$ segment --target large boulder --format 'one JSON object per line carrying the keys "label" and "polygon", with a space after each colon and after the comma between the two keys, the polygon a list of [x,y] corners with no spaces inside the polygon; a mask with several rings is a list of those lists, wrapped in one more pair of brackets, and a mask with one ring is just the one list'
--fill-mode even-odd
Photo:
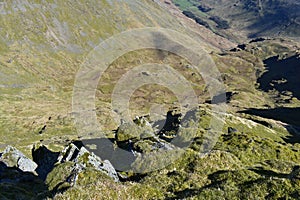
{"label": "large boulder", "polygon": [[138,116],[134,119],[134,123],[122,123],[118,128],[116,132],[116,136],[115,138],[118,143],[119,147],[120,147],[128,151],[130,151],[136,156],[140,154],[138,153],[146,153],[160,149],[173,149],[173,146],[169,144],[165,141],[160,139],[154,130],[147,116],[138,117]]}
{"label": "large boulder", "polygon": [[0,157],[0,161],[4,163],[7,167],[15,167],[19,169],[24,172],[35,172],[35,171],[38,166],[35,162],[28,158],[21,152],[15,148],[11,146],[7,146],[3,153],[2,153]]}
{"label": "large boulder", "polygon": [[140,136],[142,131],[141,127],[138,126],[132,123],[124,123],[119,126],[116,133],[116,141],[121,142],[123,142],[131,140],[135,140],[135,141],[140,139]]}
{"label": "large boulder", "polygon": [[125,142],[130,140],[133,141],[137,141],[144,138],[151,138],[155,136],[154,131],[149,123],[143,120],[139,120],[138,122],[140,122],[138,124],[134,123],[124,123],[119,126],[116,133],[116,137],[115,138],[117,142]]}
{"label": "large boulder", "polygon": [[[88,151],[82,144],[76,144],[72,143],[66,147],[59,155],[57,160],[57,164],[61,163],[70,162],[75,162],[74,167],[71,171],[75,172],[73,176],[77,176],[81,171],[88,167],[91,167],[95,169],[104,173],[110,177],[115,181],[119,181],[119,179],[117,173],[115,169],[112,165],[109,160],[103,160],[99,157],[93,153]],[[74,177],[75,181],[78,178]]]}

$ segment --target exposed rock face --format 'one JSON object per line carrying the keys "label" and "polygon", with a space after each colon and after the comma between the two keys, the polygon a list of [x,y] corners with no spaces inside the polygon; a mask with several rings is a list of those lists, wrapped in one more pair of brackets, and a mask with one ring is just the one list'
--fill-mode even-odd
{"label": "exposed rock face", "polygon": [[60,154],[57,160],[57,163],[72,162],[76,163],[75,164],[73,170],[75,178],[73,179],[76,180],[78,175],[78,174],[88,166],[91,166],[97,170],[98,170],[106,174],[110,177],[116,181],[120,181],[119,180],[117,173],[111,163],[107,160],[101,160],[101,158],[90,152],[84,147],[77,143],[77,147],[74,143],[72,143],[64,149]]}
{"label": "exposed rock face", "polygon": [[35,171],[38,166],[37,164],[30,159],[28,158],[21,152],[15,148],[11,146],[7,146],[7,147],[1,155],[0,160],[2,162],[8,167],[16,167],[22,171],[25,172],[35,172]]}
{"label": "exposed rock face", "polygon": [[46,184],[36,175],[36,170],[38,165],[30,159],[25,156],[22,152],[11,146],[7,146],[3,153],[0,153],[0,199],[45,199],[50,196],[50,193],[48,192]]}
{"label": "exposed rock face", "polygon": [[116,140],[119,142],[123,142],[131,140],[139,140],[140,138],[141,130],[142,132],[141,128],[133,124],[128,123],[124,123],[119,126],[117,131],[116,134]]}
{"label": "exposed rock face", "polygon": [[[25,156],[22,152],[11,146],[7,146],[3,153],[0,153],[0,199],[8,197],[8,199],[32,199],[35,197],[39,196],[43,199],[50,195],[51,197],[51,193],[61,192],[70,187],[74,186],[78,180],[78,176],[81,172],[94,170],[102,172],[113,179],[116,183],[120,180],[115,169],[108,160],[102,160],[101,158],[90,152],[85,148],[81,142],[75,142],[70,144],[61,152],[52,152],[44,146],[34,147],[32,150],[33,161]],[[29,192],[25,194],[21,194],[24,189]],[[10,191],[19,191],[17,195]]]}
{"label": "exposed rock face", "polygon": [[154,131],[150,123],[143,117],[135,117],[137,118],[133,121],[136,123],[124,123],[119,126],[116,133],[116,140],[119,142],[123,142],[128,141],[130,140],[135,141],[146,138],[151,138],[155,136]]}
{"label": "exposed rock face", "polygon": [[166,120],[165,125],[162,130],[161,132],[163,133],[170,132],[178,131],[179,125],[180,127],[180,123],[182,116],[182,114],[177,110],[172,110],[167,112],[167,116]]}
{"label": "exposed rock face", "polygon": [[[91,149],[87,148],[83,145],[83,141],[76,141],[71,143],[64,149],[60,152],[53,152],[44,146],[35,145],[32,151],[33,161],[25,156],[25,155],[14,147],[8,146],[0,156],[0,160],[7,169],[13,167],[24,172],[31,172],[32,175],[52,186],[50,190],[55,192],[67,187],[75,185],[80,174],[90,170],[94,170],[102,172],[113,179],[115,182],[119,182],[119,175],[116,170],[123,171],[127,171],[131,166],[143,157],[147,156],[151,158],[155,155],[162,155],[163,151],[173,150],[177,150],[178,145],[171,143],[166,139],[161,137],[160,133],[154,130],[151,123],[144,117],[136,117],[133,123],[124,123],[120,125],[116,133],[114,141],[105,140],[105,143],[100,143],[101,139],[94,139],[99,142],[100,147],[96,149],[103,154],[97,154]],[[184,127],[179,126],[181,114],[169,111],[166,123],[163,129],[163,133],[170,133],[177,135],[177,130]],[[114,145],[118,145],[117,151]],[[113,145],[106,144],[108,142]],[[111,148],[109,151],[107,146]],[[0,172],[4,170],[0,169]],[[114,144],[110,142],[115,142]]]}
{"label": "exposed rock face", "polygon": [[[159,138],[159,134],[155,132],[151,124],[146,117],[137,117],[134,119],[134,123],[130,124],[131,123],[125,123],[120,125],[116,133],[116,137],[115,138],[119,146],[120,147],[132,152],[136,157],[140,153],[147,153],[161,149],[168,150],[175,148],[163,139]],[[174,126],[173,121],[167,118],[167,123],[164,125],[167,126],[171,129]]]}

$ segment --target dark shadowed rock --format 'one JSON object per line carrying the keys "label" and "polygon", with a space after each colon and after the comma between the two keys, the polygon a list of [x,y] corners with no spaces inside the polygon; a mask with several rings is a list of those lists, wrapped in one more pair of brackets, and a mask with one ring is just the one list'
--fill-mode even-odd
{"label": "dark shadowed rock", "polygon": [[27,157],[21,152],[15,148],[11,146],[7,146],[3,153],[0,154],[0,199],[45,199],[51,196],[45,183],[37,176],[35,171],[37,167],[37,164]]}
{"label": "dark shadowed rock", "polygon": [[59,152],[53,152],[50,150],[46,148],[48,147],[42,146],[38,147],[34,146],[33,150],[32,148],[32,153],[33,161],[38,164],[36,171],[41,179],[44,180],[45,180],[49,172],[53,169],[54,165],[56,162],[59,155]]}
{"label": "dark shadowed rock", "polygon": [[21,199],[19,200],[26,199],[46,199],[51,196],[50,192],[49,192],[45,183],[39,178],[31,172],[25,172],[15,167],[9,167],[4,163],[0,161],[0,200],[13,199]]}
{"label": "dark shadowed rock", "polygon": [[178,130],[180,126],[180,123],[182,118],[182,114],[177,110],[172,110],[167,112],[167,116],[166,121],[163,128],[162,129],[159,133],[160,137],[161,138],[167,141],[169,141],[175,137]]}

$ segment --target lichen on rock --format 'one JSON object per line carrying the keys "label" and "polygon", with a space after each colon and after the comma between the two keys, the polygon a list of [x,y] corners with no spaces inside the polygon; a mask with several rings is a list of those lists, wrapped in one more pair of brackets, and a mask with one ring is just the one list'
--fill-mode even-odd
{"label": "lichen on rock", "polygon": [[37,164],[30,159],[28,158],[21,152],[15,148],[11,146],[7,146],[3,153],[2,153],[0,157],[0,161],[4,163],[8,167],[16,167],[21,170],[25,172],[35,172],[35,170],[38,166]]}

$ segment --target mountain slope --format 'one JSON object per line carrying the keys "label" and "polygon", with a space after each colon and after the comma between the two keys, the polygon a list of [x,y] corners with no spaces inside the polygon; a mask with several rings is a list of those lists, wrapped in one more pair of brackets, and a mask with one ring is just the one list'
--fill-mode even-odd
{"label": "mountain slope", "polygon": [[37,140],[42,139],[38,132],[46,125],[50,134],[59,135],[63,132],[75,132],[71,128],[71,99],[75,76],[81,64],[88,53],[102,41],[116,34],[129,29],[151,26],[168,27],[180,27],[180,23],[156,4],[149,1],[128,1],[124,2],[114,1],[95,1],[86,2],[80,1],[8,1],[1,4],[0,30],[1,56],[0,78],[1,102],[1,144],[13,144],[19,141],[24,144],[32,139]]}
{"label": "mountain slope", "polygon": [[188,11],[193,13],[200,18],[204,25],[206,25],[216,32],[234,40],[242,40],[246,37],[252,38],[259,37],[279,37],[277,36],[290,37],[299,40],[300,20],[300,14],[299,16],[300,5],[298,1],[294,0],[285,1],[279,0],[257,0],[253,1],[249,0],[233,1],[229,1],[219,0],[215,1],[205,0],[198,1],[190,0],[174,0],[173,2],[177,5],[184,11]]}
{"label": "mountain slope", "polygon": [[[210,97],[208,87],[189,61],[173,53],[161,50],[145,49],[129,52],[115,60],[103,74],[96,89],[95,111],[97,119],[105,129],[110,147],[124,152],[131,157],[139,158],[140,152],[155,151],[164,148],[173,148],[169,141],[177,137],[177,129],[181,128],[188,134],[178,135],[183,138],[193,136],[189,145],[180,158],[159,170],[137,172],[131,171],[117,171],[121,182],[116,182],[89,166],[77,174],[75,187],[71,187],[68,175],[74,173],[70,169],[77,167],[72,162],[56,163],[51,159],[51,167],[47,166],[46,181],[42,181],[34,174],[24,173],[15,168],[9,168],[0,161],[0,198],[10,198],[15,195],[19,198],[35,197],[35,193],[39,192],[55,199],[280,199],[300,199],[299,171],[300,143],[298,118],[300,104],[296,73],[297,69],[285,74],[281,66],[288,64],[299,66],[299,46],[293,41],[286,38],[278,39],[267,39],[259,38],[243,44],[235,44],[220,36],[224,35],[233,40],[244,40],[250,33],[246,28],[257,21],[257,6],[265,6],[270,4],[272,9],[278,8],[269,1],[240,1],[235,7],[232,1],[178,1],[179,6],[186,12],[182,13],[167,0],[163,1],[133,0],[45,1],[15,0],[0,3],[0,152],[9,144],[16,147],[29,157],[40,158],[42,154],[34,153],[34,147],[42,146],[42,150],[52,155],[59,155],[61,150],[72,141],[76,143],[85,143],[87,149],[106,154],[106,146],[98,146],[94,143],[101,141],[89,132],[85,133],[86,138],[81,137],[75,128],[72,107],[73,88],[76,75],[88,55],[99,43],[116,34],[129,29],[148,27],[163,27],[177,30],[191,37],[206,50],[215,63],[226,89],[227,113],[222,113],[224,126],[218,131],[211,130],[211,120],[217,113],[211,110],[215,105],[214,97]],[[115,122],[111,114],[111,96],[118,81],[137,65],[143,66],[150,63],[171,66],[190,82],[199,100],[199,108],[192,117],[199,118],[196,131],[178,125],[175,118],[181,114],[171,114],[171,124],[166,132],[156,132],[157,125],[146,130],[137,129]],[[157,119],[151,114],[158,114],[160,118],[179,110],[172,110],[167,113],[166,107],[174,109],[178,100],[172,91],[156,84],[140,86],[130,97],[130,109],[132,117],[148,115],[149,119]],[[203,142],[211,136],[218,135],[217,141],[211,152],[203,152]],[[146,168],[151,169],[169,156],[159,151],[158,162],[146,163]],[[40,186],[37,191],[28,188],[27,177],[36,182],[33,186]],[[229,20],[232,16],[224,12],[237,12],[239,21]],[[210,31],[201,20],[208,18],[208,25],[218,36]],[[148,77],[151,72],[143,70],[142,77]],[[285,6],[298,5],[295,1],[289,1]],[[120,164],[120,160],[111,158],[110,162]],[[103,159],[110,159],[110,154],[99,156]],[[149,120],[156,125],[161,121]],[[275,33],[278,29],[270,29],[270,33]],[[81,157],[86,163],[86,153]],[[187,16],[196,18],[195,22]],[[168,83],[175,83],[168,79]]]}

